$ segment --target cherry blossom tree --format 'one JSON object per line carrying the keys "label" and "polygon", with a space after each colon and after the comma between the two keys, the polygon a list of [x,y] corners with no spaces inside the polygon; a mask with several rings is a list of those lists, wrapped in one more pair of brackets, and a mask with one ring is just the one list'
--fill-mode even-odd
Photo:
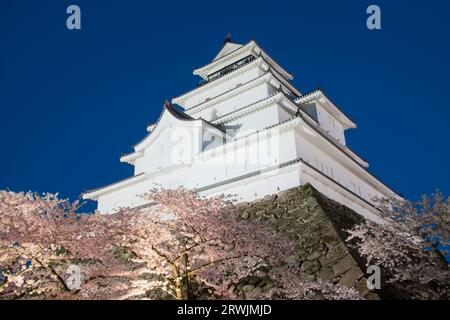
{"label": "cherry blossom tree", "polygon": [[72,203],[66,199],[59,199],[57,194],[45,194],[41,196],[34,193],[18,193],[3,191],[0,194],[0,266],[2,273],[0,295],[31,296],[45,295],[49,297],[70,298],[73,289],[66,274],[68,266],[75,265],[80,262],[101,261],[102,263],[91,263],[86,278],[91,278],[102,274],[109,268],[118,272],[120,268],[106,248],[110,247],[114,238],[110,230],[113,230],[112,222],[99,215],[82,215],[75,213],[80,205],[78,201]]}
{"label": "cherry blossom tree", "polygon": [[445,254],[448,254],[450,219],[450,199],[437,192],[430,197],[422,196],[421,200],[416,202],[399,199],[377,199],[378,206],[386,223],[382,224],[376,224],[369,221],[359,225],[348,231],[350,235],[347,241],[353,244],[361,255],[366,259],[367,265],[378,265],[383,268],[385,283],[406,288],[407,295],[413,298],[449,298],[450,274]]}
{"label": "cherry blossom tree", "polygon": [[[322,282],[313,283],[305,282],[300,275],[297,266],[288,263],[295,249],[291,241],[282,234],[276,232],[267,222],[242,220],[237,216],[234,205],[222,197],[201,198],[194,191],[178,189],[174,190],[162,190],[145,195],[154,204],[138,209],[125,209],[110,215],[75,213],[80,205],[51,194],[16,193],[8,191],[0,191],[0,298],[108,299],[176,298],[181,299],[204,297],[209,298],[264,298],[315,299],[358,298],[356,291]],[[271,277],[276,285],[258,297],[249,293],[247,297],[239,296],[236,287],[239,281],[249,276],[256,277]]]}
{"label": "cherry blossom tree", "polygon": [[305,281],[300,275],[298,268],[291,266],[290,267],[272,270],[271,277],[276,280],[277,286],[265,294],[267,298],[271,299],[275,298],[279,299],[302,300],[361,300],[363,299],[357,290],[353,288],[349,288],[342,285],[336,284],[318,279],[315,281]]}
{"label": "cherry blossom tree", "polygon": [[[175,190],[163,190],[146,195],[158,204],[141,214],[127,213],[126,221],[130,229],[124,233],[124,237],[120,245],[131,248],[136,257],[135,262],[144,262],[149,270],[163,277],[167,292],[173,292],[177,299],[192,298],[193,287],[206,288],[209,296],[232,299],[238,298],[236,286],[241,279],[252,276],[267,277],[273,276],[279,286],[278,291],[270,291],[266,297],[273,297],[275,294],[289,298],[300,297],[291,293],[291,287],[296,285],[297,292],[309,289],[308,285],[299,274],[299,269],[286,263],[295,250],[290,239],[274,230],[267,222],[259,221],[240,220],[236,214],[236,209],[233,204],[222,197],[202,198],[196,195],[194,191],[182,189]],[[319,295],[321,288],[325,289],[327,294],[335,289],[334,286],[318,283],[315,298],[327,298],[332,296]],[[349,288],[336,288],[336,294],[343,292]],[[283,279],[285,284],[290,283],[290,287],[281,287]],[[356,291],[351,291],[352,297],[357,296]],[[272,270],[278,270],[274,275]],[[287,271],[284,278],[283,271]],[[294,269],[298,272],[288,271]]]}
{"label": "cherry blossom tree", "polygon": [[193,191],[179,189],[175,190],[165,190],[147,195],[159,204],[146,213],[140,214],[128,214],[127,225],[130,229],[126,232],[125,240],[121,245],[130,247],[137,256],[137,260],[147,263],[148,267],[164,277],[168,288],[173,288],[177,299],[189,298],[190,287],[193,281],[208,287],[211,294],[229,298],[234,297],[233,287],[241,278],[251,275],[263,264],[274,264],[287,259],[292,249],[289,240],[277,234],[267,225],[261,222],[238,221],[234,206],[229,202],[220,197],[204,199],[197,196]]}

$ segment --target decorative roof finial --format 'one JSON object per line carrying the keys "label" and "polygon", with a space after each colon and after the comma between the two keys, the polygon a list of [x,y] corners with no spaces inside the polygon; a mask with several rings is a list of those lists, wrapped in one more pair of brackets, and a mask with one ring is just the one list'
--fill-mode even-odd
{"label": "decorative roof finial", "polygon": [[227,35],[224,40],[224,44],[229,43],[227,42],[232,42],[232,39],[230,31],[229,33],[228,31]]}
{"label": "decorative roof finial", "polygon": [[171,107],[172,104],[167,98],[164,103],[164,106],[167,107]]}

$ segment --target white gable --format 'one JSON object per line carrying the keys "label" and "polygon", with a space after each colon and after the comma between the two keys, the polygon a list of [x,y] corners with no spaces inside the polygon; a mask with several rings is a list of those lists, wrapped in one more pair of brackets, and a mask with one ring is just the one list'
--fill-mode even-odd
{"label": "white gable", "polygon": [[186,118],[182,118],[178,115],[174,113],[173,108],[164,107],[164,109],[157,123],[152,125],[152,129],[148,128],[150,132],[144,139],[134,146],[135,151],[141,151],[147,148],[147,146],[151,144],[168,128],[193,128],[201,126],[201,120],[196,120],[186,116]]}
{"label": "white gable", "polygon": [[164,108],[159,120],[147,136],[135,146],[135,153],[121,158],[121,161],[131,163],[135,166],[135,175],[144,172],[151,172],[168,166],[185,162],[189,160],[195,155],[201,152],[205,149],[221,143],[224,133],[217,129],[217,128],[201,119],[194,119],[171,106]]}
{"label": "white gable", "polygon": [[229,42],[227,42],[216,56],[213,61],[213,62],[221,58],[231,52],[242,47],[243,45],[235,43]]}
{"label": "white gable", "polygon": [[134,150],[142,152],[142,156],[135,160],[135,174],[142,172],[151,172],[167,166],[169,166],[190,158],[201,151],[201,146],[202,124],[201,120],[182,120],[174,116],[166,107],[157,125],[154,129]]}

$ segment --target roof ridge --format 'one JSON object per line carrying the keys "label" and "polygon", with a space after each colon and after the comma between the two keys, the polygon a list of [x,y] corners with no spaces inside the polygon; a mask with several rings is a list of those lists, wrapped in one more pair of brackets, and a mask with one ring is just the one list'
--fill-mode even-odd
{"label": "roof ridge", "polygon": [[164,106],[170,113],[176,117],[181,120],[191,121],[197,119],[195,119],[187,114],[181,110],[179,110],[170,103],[169,105],[165,104]]}

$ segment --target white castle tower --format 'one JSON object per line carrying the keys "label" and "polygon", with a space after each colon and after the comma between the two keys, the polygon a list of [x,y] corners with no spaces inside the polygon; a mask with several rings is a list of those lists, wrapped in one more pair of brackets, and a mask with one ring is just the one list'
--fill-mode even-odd
{"label": "white castle tower", "polygon": [[368,171],[368,163],[346,146],[345,130],[356,127],[355,123],[347,116],[319,89],[303,94],[289,82],[294,77],[262,49],[258,43],[251,41],[244,45],[233,43],[228,35],[223,47],[211,62],[193,72],[202,78],[199,86],[165,104],[158,121],[147,128],[149,134],[134,146],[134,152],[121,157],[120,161],[134,165],[134,175],[124,180],[84,193],[84,198],[98,201],[98,210],[103,213],[115,212],[122,207],[147,206],[152,201],[143,199],[141,195],[156,187],[171,188],[184,187],[197,189],[200,194],[206,196],[222,194],[232,195],[237,202],[250,201],[310,182],[321,193],[372,220],[378,221],[378,212],[373,203],[373,197],[399,197],[396,193]]}

